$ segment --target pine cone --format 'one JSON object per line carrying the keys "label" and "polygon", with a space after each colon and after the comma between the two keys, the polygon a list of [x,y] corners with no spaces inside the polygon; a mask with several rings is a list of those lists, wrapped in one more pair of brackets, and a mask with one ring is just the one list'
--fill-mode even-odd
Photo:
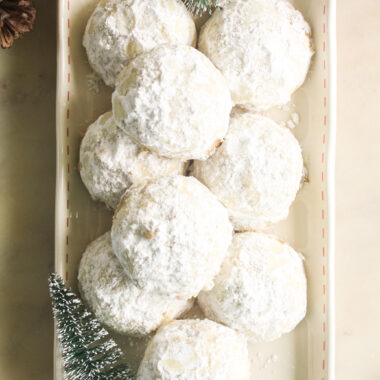
{"label": "pine cone", "polygon": [[0,44],[2,48],[8,48],[12,46],[14,41],[15,40],[22,37],[24,33],[28,32],[32,29],[36,14],[36,10],[31,0],[0,0]]}

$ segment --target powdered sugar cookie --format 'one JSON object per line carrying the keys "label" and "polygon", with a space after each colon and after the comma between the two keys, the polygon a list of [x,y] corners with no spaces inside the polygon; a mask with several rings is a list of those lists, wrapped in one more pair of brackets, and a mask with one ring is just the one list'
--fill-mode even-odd
{"label": "powdered sugar cookie", "polygon": [[147,334],[154,330],[164,321],[168,322],[190,308],[192,304],[192,300],[183,300],[173,297],[166,297],[135,286],[128,278],[113,252],[112,247],[110,233],[107,232],[88,245],[80,263],[78,278],[82,296],[93,312],[98,320],[119,333],[139,336]]}
{"label": "powdered sugar cookie", "polygon": [[116,78],[124,66],[128,64],[130,60],[142,53],[150,50],[157,46],[167,43],[176,44],[195,45],[197,37],[194,21],[182,2],[177,0],[101,0],[88,21],[83,40],[83,44],[86,49],[89,62],[92,67],[102,78],[107,85],[114,86]]}
{"label": "powdered sugar cookie", "polygon": [[111,231],[114,250],[129,277],[139,286],[145,289],[155,289],[163,294],[180,297],[185,299],[197,295],[201,289],[210,289],[213,285],[212,279],[218,272],[232,238],[232,227],[228,219],[227,211],[207,188],[194,178],[181,176],[161,177],[143,186],[132,186],[124,195],[115,214]]}
{"label": "powdered sugar cookie", "polygon": [[290,99],[291,94],[303,83],[307,74],[311,57],[313,53],[310,42],[310,28],[303,18],[300,12],[296,11],[289,2],[280,0],[234,0],[225,3],[223,10],[217,9],[203,27],[199,39],[199,49],[210,58],[217,68],[221,70],[227,81],[232,94],[232,101],[247,108],[262,110],[287,103]]}
{"label": "powdered sugar cookie", "polygon": [[171,174],[183,174],[185,164],[178,159],[168,159],[142,148],[132,141],[115,123],[112,116],[112,112],[107,112],[96,120],[88,129],[81,143],[79,165],[81,177],[93,199],[103,201],[109,208],[116,208],[122,195],[128,187],[134,184],[139,184],[148,179]]}
{"label": "powdered sugar cookie", "polygon": [[271,224],[286,218],[291,204],[295,198],[302,177],[303,161],[300,147],[296,139],[288,129],[281,127],[268,118],[254,114],[234,112],[230,121],[230,128],[223,144],[211,158],[204,162],[196,161],[193,166],[192,173],[213,192],[228,210],[235,229],[239,231],[261,229]]}
{"label": "powdered sugar cookie", "polygon": [[164,45],[140,56],[135,59],[123,70],[118,78],[118,83],[112,97],[113,112],[116,123],[136,142],[162,156],[184,159],[205,159],[212,154],[227,132],[231,103],[228,87],[222,75],[204,55],[195,49],[188,46],[176,46]]}
{"label": "powdered sugar cookie", "polygon": [[179,320],[163,326],[158,331],[149,344],[139,368],[136,380],[248,380],[250,366],[246,340],[233,330],[208,320]]}
{"label": "powdered sugar cookie", "polygon": [[271,341],[294,329],[299,322],[305,317],[307,303],[306,282],[302,257],[287,244],[283,243],[271,236],[260,233],[247,232],[234,235],[228,255],[223,264],[220,272],[215,279],[215,286],[211,291],[201,292],[198,298],[200,305],[207,317],[217,321],[246,334],[254,341],[258,342]]}

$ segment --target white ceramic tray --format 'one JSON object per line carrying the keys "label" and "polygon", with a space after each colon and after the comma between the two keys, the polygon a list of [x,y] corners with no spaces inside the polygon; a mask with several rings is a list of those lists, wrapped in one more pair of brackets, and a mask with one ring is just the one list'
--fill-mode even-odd
{"label": "white ceramic tray", "polygon": [[[304,254],[308,281],[308,308],[307,317],[293,332],[270,344],[250,345],[252,364],[252,379],[269,380],[334,380],[334,176],[336,67],[335,62],[335,0],[293,0],[294,5],[302,12],[312,28],[315,53],[309,75],[304,86],[294,94],[289,113],[283,110],[273,112],[272,116],[279,120],[289,118],[289,114],[296,112],[301,120],[293,131],[302,146],[310,182],[305,184],[299,193],[287,220],[270,229]],[[77,267],[83,251],[88,243],[110,228],[112,215],[104,206],[91,200],[80,179],[77,167],[79,143],[88,125],[104,112],[110,109],[111,90],[101,85],[99,94],[91,91],[88,85],[88,76],[91,72],[81,42],[86,22],[96,4],[96,0],[58,0],[58,71],[57,94],[57,125],[56,244],[55,252],[56,270],[77,291]],[[128,339],[117,337],[118,342],[127,348],[132,367],[136,367],[144,347],[144,342],[138,342],[130,349]],[[56,344],[55,355],[55,380],[63,380],[59,351]]]}

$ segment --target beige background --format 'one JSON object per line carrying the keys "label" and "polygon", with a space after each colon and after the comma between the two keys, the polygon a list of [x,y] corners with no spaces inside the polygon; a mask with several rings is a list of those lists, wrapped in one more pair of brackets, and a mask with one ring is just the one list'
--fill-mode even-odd
{"label": "beige background", "polygon": [[[55,130],[55,10],[55,0],[35,0],[38,10],[38,16],[34,31],[7,51],[0,51],[0,323],[0,378],[10,380],[52,380],[52,356],[53,328],[47,289],[47,278],[53,267],[54,237]],[[338,81],[337,186],[337,274],[337,380],[380,380],[380,335],[379,318],[380,282],[378,278],[380,263],[380,242],[378,235],[380,228],[380,127],[377,122],[380,118],[380,0],[338,0]]]}

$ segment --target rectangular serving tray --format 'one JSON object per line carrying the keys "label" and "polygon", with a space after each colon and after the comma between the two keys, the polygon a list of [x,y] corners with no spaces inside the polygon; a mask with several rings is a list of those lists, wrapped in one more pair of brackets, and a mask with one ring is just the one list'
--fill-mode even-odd
{"label": "rectangular serving tray", "polygon": [[[269,230],[288,242],[305,256],[305,263],[308,280],[308,311],[305,320],[291,333],[272,343],[249,346],[252,368],[252,379],[269,380],[334,380],[335,323],[334,318],[334,184],[336,105],[336,46],[335,27],[336,5],[334,0],[293,0],[294,4],[303,14],[312,27],[312,35],[315,51],[309,75],[305,83],[295,94],[289,107],[270,113],[278,121],[288,120],[295,112],[299,117],[299,123],[293,130],[302,147],[309,180],[301,189],[286,221],[280,223]],[[91,200],[81,181],[77,166],[80,141],[88,126],[102,113],[111,109],[111,90],[101,85],[98,92],[94,91],[94,82],[81,41],[86,23],[97,2],[96,0],[58,0],[58,54],[56,120],[57,148],[57,159],[55,239],[55,269],[77,292],[77,269],[82,254],[87,244],[110,228],[112,215],[104,206]],[[145,341],[134,341],[124,337],[114,336],[128,352],[132,367],[136,368],[144,348]],[[54,352],[55,380],[63,380],[59,349],[56,339]]]}

